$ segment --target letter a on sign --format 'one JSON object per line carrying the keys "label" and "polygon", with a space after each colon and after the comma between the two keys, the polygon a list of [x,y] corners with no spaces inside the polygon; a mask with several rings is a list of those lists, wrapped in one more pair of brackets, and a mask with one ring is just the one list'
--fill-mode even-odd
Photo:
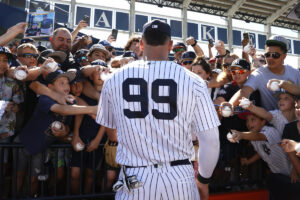
{"label": "letter a on sign", "polygon": [[98,26],[103,27],[102,23],[103,25],[104,23],[104,27],[110,27],[112,26],[110,25],[108,20],[105,14],[105,12],[102,12],[102,13],[99,18],[96,24],[96,26]]}

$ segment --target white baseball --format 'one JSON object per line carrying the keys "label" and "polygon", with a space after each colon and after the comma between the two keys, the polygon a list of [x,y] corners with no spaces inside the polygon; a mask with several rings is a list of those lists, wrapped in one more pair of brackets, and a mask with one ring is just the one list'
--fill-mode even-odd
{"label": "white baseball", "polygon": [[100,74],[100,76],[101,80],[105,81],[106,80],[111,76],[107,73],[103,72]]}
{"label": "white baseball", "polygon": [[231,116],[232,112],[231,108],[227,106],[225,106],[222,110],[222,115],[223,117],[227,117]]}
{"label": "white baseball", "polygon": [[251,49],[249,45],[248,45],[246,46],[245,46],[243,51],[248,54],[249,53]]}
{"label": "white baseball", "polygon": [[62,129],[62,125],[61,122],[57,121],[54,121],[51,125],[51,127],[57,129],[57,130]]}
{"label": "white baseball", "polygon": [[239,106],[240,106],[244,109],[248,108],[250,105],[250,100],[245,98],[241,100]]}
{"label": "white baseball", "polygon": [[49,62],[48,64],[47,62],[47,66],[52,72],[56,71],[56,70],[58,66],[56,62]]}
{"label": "white baseball", "polygon": [[76,150],[81,151],[84,149],[84,145],[82,145],[82,144],[78,142],[76,145]]}
{"label": "white baseball", "polygon": [[279,90],[279,83],[275,81],[270,84],[270,88],[272,91],[276,91]]}
{"label": "white baseball", "polygon": [[220,42],[216,42],[215,45],[215,47],[220,47],[221,45],[221,43]]}
{"label": "white baseball", "polygon": [[238,144],[238,141],[234,140],[233,137],[234,134],[228,133],[227,136],[228,141],[230,141],[232,143],[236,143],[237,142]]}
{"label": "white baseball", "polygon": [[15,77],[19,80],[23,80],[27,77],[27,73],[23,70],[16,70],[15,73]]}

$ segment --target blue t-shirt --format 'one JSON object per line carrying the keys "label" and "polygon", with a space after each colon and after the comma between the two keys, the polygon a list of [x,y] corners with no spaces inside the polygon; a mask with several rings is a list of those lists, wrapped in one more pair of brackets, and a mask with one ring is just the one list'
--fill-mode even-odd
{"label": "blue t-shirt", "polygon": [[57,139],[52,135],[51,126],[52,122],[59,121],[69,126],[72,116],[63,116],[53,112],[50,109],[53,105],[58,103],[49,97],[42,94],[39,98],[38,103],[31,118],[21,132],[19,137],[21,142],[25,147],[26,150],[32,155],[37,154],[43,151]]}
{"label": "blue t-shirt", "polygon": [[[79,131],[79,135],[82,141],[87,144],[88,143],[90,143],[96,136],[99,130],[100,126],[93,118],[88,115],[84,115]],[[94,100],[83,95],[81,95],[80,98],[82,98],[87,104],[91,106],[98,105],[98,101],[96,100]],[[104,139],[104,136],[101,141],[101,144]]]}

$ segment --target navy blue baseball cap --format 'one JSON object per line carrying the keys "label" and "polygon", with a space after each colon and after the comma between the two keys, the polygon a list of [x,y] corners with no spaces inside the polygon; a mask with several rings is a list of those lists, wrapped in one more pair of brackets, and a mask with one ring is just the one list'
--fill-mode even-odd
{"label": "navy blue baseball cap", "polygon": [[143,35],[147,32],[157,32],[155,31],[163,33],[170,37],[171,37],[171,29],[170,25],[163,21],[159,20],[155,19],[157,20],[153,20],[145,24],[144,23],[143,30]]}
{"label": "navy blue baseball cap", "polygon": [[100,65],[105,67],[109,67],[107,65],[107,63],[100,59],[98,59],[96,60],[92,62],[91,61],[91,65]]}
{"label": "navy blue baseball cap", "polygon": [[63,72],[63,71],[59,69],[60,70],[57,70],[48,74],[45,79],[48,84],[50,84],[54,82],[55,80],[61,77],[65,77],[68,78],[69,82],[71,82],[76,76],[76,72],[75,70],[71,70],[66,72]]}
{"label": "navy blue baseball cap", "polygon": [[181,57],[181,59],[195,59],[196,57],[196,56],[195,52],[191,51],[187,51],[183,53]]}
{"label": "navy blue baseball cap", "polygon": [[36,41],[31,38],[24,38],[22,39],[21,40],[19,44],[20,45],[26,43],[33,43]]}
{"label": "navy blue baseball cap", "polygon": [[85,81],[86,80],[87,80],[83,75],[81,71],[82,70],[76,70],[76,74],[75,78],[71,81],[70,80],[70,84],[72,84]]}
{"label": "navy blue baseball cap", "polygon": [[112,47],[111,42],[110,44],[107,40],[103,40],[100,42],[98,43],[101,44],[105,47],[107,46]]}
{"label": "navy blue baseball cap", "polygon": [[136,60],[138,60],[138,58],[136,54],[134,53],[136,52],[130,51],[126,51],[123,55],[122,57],[132,57]]}
{"label": "navy blue baseball cap", "polygon": [[172,49],[177,48],[183,47],[185,51],[187,49],[185,44],[181,42],[178,42],[173,45]]}
{"label": "navy blue baseball cap", "polygon": [[16,57],[11,53],[11,52],[8,47],[2,46],[0,46],[0,54],[5,54],[10,61],[12,59]]}

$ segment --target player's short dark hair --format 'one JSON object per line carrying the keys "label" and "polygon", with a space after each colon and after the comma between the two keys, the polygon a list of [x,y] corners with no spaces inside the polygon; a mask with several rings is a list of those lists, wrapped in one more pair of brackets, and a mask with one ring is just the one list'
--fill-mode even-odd
{"label": "player's short dark hair", "polygon": [[152,30],[145,32],[143,35],[143,37],[148,45],[155,46],[163,45],[167,42],[166,41],[170,40],[170,36],[169,36],[166,34],[156,30]]}

